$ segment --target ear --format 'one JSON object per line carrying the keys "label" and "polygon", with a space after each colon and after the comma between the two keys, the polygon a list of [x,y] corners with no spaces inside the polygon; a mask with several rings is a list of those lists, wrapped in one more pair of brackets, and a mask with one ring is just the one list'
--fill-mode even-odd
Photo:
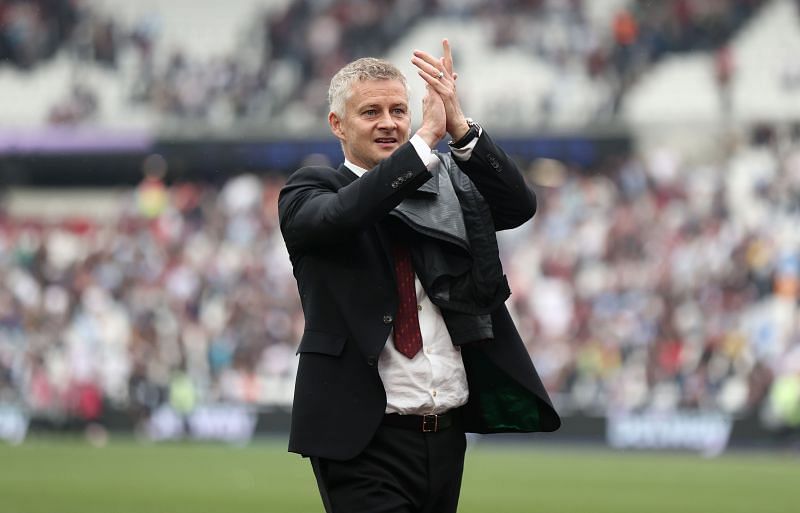
{"label": "ear", "polygon": [[342,127],[342,123],[337,114],[333,112],[329,112],[328,119],[329,125],[333,134],[341,141],[344,141],[345,137]]}

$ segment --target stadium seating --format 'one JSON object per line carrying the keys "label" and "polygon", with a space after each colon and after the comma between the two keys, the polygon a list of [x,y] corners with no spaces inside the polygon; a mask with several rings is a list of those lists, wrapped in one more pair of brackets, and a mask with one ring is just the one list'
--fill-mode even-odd
{"label": "stadium seating", "polygon": [[[731,86],[731,116],[736,122],[751,123],[769,120],[778,121],[796,120],[800,114],[800,87],[793,83],[792,74],[797,73],[796,56],[800,50],[800,19],[795,2],[779,1],[770,4],[744,27],[730,42],[733,56],[734,75]],[[637,126],[655,123],[718,123],[723,120],[724,108],[714,74],[713,53],[697,51],[690,55],[680,54],[661,60],[628,94],[624,116],[627,121]]]}
{"label": "stadium seating", "polygon": [[[442,35],[449,36],[456,51],[460,93],[469,114],[498,134],[583,133],[629,126],[636,143],[633,153],[619,154],[601,170],[544,160],[521,162],[540,202],[535,221],[500,236],[504,266],[514,293],[509,303],[533,360],[562,412],[600,415],[610,411],[709,411],[735,416],[764,414],[779,424],[782,411],[772,393],[776,383],[800,377],[800,338],[796,316],[800,274],[797,231],[800,184],[800,14],[793,0],[731,2],[729,10],[715,11],[720,2],[638,2],[633,0],[553,2],[383,2],[369,9],[356,2],[230,0],[219,2],[92,0],[76,24],[92,34],[110,17],[119,35],[111,49],[68,38],[29,61],[0,64],[0,97],[14,99],[3,104],[2,130],[42,129],[49,124],[137,130],[189,139],[197,133],[260,135],[279,127],[283,136],[293,140],[322,133],[327,81],[332,70],[367,49],[379,51],[412,77],[412,102],[419,102],[421,88],[408,61],[413,47],[438,51]],[[289,407],[296,362],[294,354],[303,326],[295,284],[277,224],[276,200],[283,176],[243,174],[216,187],[192,178],[169,184],[152,172],[134,189],[115,190],[113,199],[11,190],[0,203],[0,400],[21,405],[35,417],[94,415],[92,396],[132,415],[145,415],[169,400],[170,388],[190,382],[200,402],[236,402],[264,408]],[[688,4],[697,8],[675,40],[656,44],[660,31],[651,22],[667,10],[679,19]],[[726,27],[710,39],[697,32],[710,20]],[[371,27],[388,13],[398,17],[398,27]],[[730,82],[720,83],[720,66],[729,67]],[[634,21],[641,37],[626,40]],[[355,36],[372,32],[380,33],[366,42]]]}
{"label": "stadium seating", "polygon": [[[453,40],[461,73],[465,106],[485,123],[510,122],[523,131],[545,127],[569,129],[614,121],[623,104],[624,119],[637,123],[654,117],[663,121],[684,116],[714,120],[722,116],[712,64],[713,51],[730,40],[735,68],[732,96],[737,115],[744,120],[784,119],[794,110],[797,86],[785,87],[800,80],[794,59],[800,37],[795,4],[790,0],[774,0],[761,12],[754,9],[765,2],[737,0],[728,10],[716,11],[716,4],[702,0],[653,3],[622,0],[599,2],[472,2],[464,6],[384,3],[379,10],[358,11],[358,4],[343,0],[331,3],[243,0],[199,6],[194,2],[125,2],[117,0],[91,0],[77,18],[78,28],[50,58],[42,58],[25,71],[1,65],[0,94],[19,96],[33,109],[13,108],[8,122],[18,126],[34,126],[48,120],[153,129],[167,125],[175,132],[195,130],[201,120],[209,132],[230,130],[238,121],[265,132],[276,125],[298,134],[316,130],[318,115],[325,115],[325,84],[336,65],[372,50],[408,67],[408,53],[417,46],[436,51],[444,34]],[[75,101],[72,87],[80,86],[96,97],[97,108],[82,116],[52,116],[53,110]],[[396,20],[395,26],[372,32],[375,39],[359,35],[359,11],[377,24],[378,15]],[[628,13],[638,36],[628,47],[615,32],[620,14]],[[658,20],[665,17],[681,30],[669,40]],[[97,39],[110,26],[111,42],[100,48]],[[508,104],[510,86],[522,91]],[[767,80],[770,94],[761,93]]]}

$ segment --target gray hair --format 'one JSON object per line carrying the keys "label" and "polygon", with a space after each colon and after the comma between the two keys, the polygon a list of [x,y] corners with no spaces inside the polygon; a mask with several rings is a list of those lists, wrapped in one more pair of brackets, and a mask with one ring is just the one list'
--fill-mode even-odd
{"label": "gray hair", "polygon": [[408,94],[408,87],[406,79],[402,72],[395,66],[387,61],[375,58],[368,57],[356,60],[348,64],[339,70],[331,80],[328,93],[328,98],[330,111],[340,117],[344,115],[345,104],[351,93],[352,86],[357,82],[369,80],[397,80],[401,82]]}

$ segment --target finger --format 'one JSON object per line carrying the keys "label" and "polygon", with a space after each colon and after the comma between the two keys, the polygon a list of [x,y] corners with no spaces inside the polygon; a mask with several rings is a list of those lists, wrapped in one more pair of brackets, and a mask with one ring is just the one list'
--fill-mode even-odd
{"label": "finger", "polygon": [[412,63],[420,69],[434,76],[437,76],[441,70],[441,65],[437,60],[430,61],[416,56],[412,58]]}
{"label": "finger", "polygon": [[440,58],[440,65],[446,76],[450,77],[452,74],[452,70],[447,66],[446,61],[444,57]]}
{"label": "finger", "polygon": [[434,57],[426,52],[419,50],[415,50],[413,53],[415,57],[420,59],[432,66],[436,67],[439,65],[439,61]]}
{"label": "finger", "polygon": [[439,95],[444,94],[444,87],[441,83],[436,77],[432,76],[428,73],[423,71],[418,71],[419,76],[425,81],[433,92]]}
{"label": "finger", "polygon": [[412,58],[412,63],[420,70],[428,74],[432,77],[438,80],[440,72],[445,73],[441,68],[434,65],[418,58]]}
{"label": "finger", "polygon": [[419,70],[418,74],[426,83],[428,88],[434,89],[437,84],[438,86],[438,79],[432,77],[429,73]]}
{"label": "finger", "polygon": [[443,47],[444,56],[443,61],[446,70],[449,74],[453,75],[453,63],[451,47],[450,48],[449,40],[445,38],[442,43]]}

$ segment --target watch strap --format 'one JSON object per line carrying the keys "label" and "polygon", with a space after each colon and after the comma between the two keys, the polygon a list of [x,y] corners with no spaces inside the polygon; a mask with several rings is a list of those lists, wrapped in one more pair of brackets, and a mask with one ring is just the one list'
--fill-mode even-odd
{"label": "watch strap", "polygon": [[479,136],[480,132],[478,125],[471,119],[467,117],[467,124],[469,125],[469,129],[461,138],[456,141],[451,141],[447,144],[452,147],[458,149],[465,147],[468,144],[474,139]]}

